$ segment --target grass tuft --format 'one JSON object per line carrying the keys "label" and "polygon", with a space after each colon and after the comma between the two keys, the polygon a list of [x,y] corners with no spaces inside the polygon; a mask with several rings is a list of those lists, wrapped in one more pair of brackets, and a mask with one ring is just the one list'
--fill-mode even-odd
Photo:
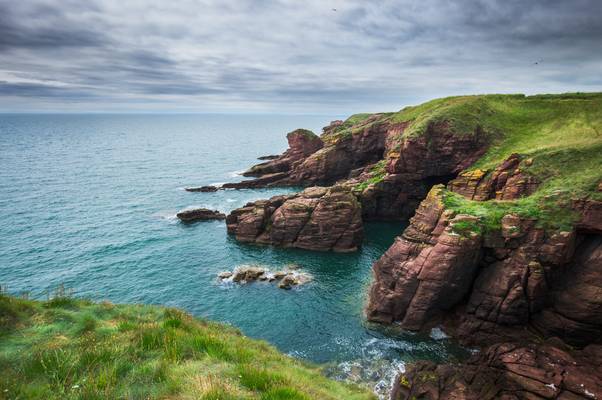
{"label": "grass tuft", "polygon": [[0,398],[42,398],[51,400],[127,398],[132,399],[244,399],[248,400],[271,399],[374,399],[368,390],[329,380],[316,368],[284,355],[265,343],[246,338],[236,329],[220,324],[196,319],[180,310],[154,306],[98,304],[65,296],[46,302],[31,301],[0,294],[0,313],[2,332],[0,336]]}

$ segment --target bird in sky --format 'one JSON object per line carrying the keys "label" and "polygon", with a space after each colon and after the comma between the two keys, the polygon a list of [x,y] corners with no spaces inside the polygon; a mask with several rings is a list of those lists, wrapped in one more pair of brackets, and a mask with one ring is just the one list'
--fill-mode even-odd
{"label": "bird in sky", "polygon": [[332,11],[336,12],[338,10],[336,8],[332,8]]}

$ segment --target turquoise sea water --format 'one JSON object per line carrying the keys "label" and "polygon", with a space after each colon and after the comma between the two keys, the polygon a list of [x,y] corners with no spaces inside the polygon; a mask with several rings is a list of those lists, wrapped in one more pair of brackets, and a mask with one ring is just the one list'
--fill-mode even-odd
{"label": "turquoise sea water", "polygon": [[[368,223],[364,248],[355,254],[319,253],[239,244],[227,235],[224,221],[182,224],[174,217],[177,211],[194,205],[227,212],[253,199],[266,198],[292,189],[221,191],[214,193],[191,193],[183,191],[184,186],[214,184],[243,179],[236,173],[257,162],[256,156],[279,153],[287,147],[285,133],[301,126],[317,131],[336,116],[161,115],[0,115],[0,281],[11,293],[30,292],[33,297],[42,298],[60,283],[74,290],[77,296],[121,302],[138,302],[182,307],[194,315],[231,323],[251,337],[265,339],[287,353],[316,362],[330,362],[332,376],[354,379],[354,367],[377,363],[381,369],[365,379],[376,381],[385,379],[381,360],[398,365],[400,361],[416,358],[443,359],[460,352],[446,340],[435,340],[428,336],[401,334],[392,335],[365,324],[362,313],[372,263],[383,253],[405,226],[400,223]],[[287,292],[264,282],[242,286],[217,282],[216,273],[245,264],[260,264],[274,270],[295,262],[314,277],[312,283]]]}

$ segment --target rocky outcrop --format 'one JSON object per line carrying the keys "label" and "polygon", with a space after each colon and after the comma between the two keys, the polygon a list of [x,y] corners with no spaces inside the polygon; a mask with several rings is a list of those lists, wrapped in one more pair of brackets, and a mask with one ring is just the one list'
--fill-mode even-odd
{"label": "rocky outcrop", "polygon": [[547,231],[539,227],[535,220],[511,214],[502,217],[500,229],[486,230],[476,218],[459,215],[445,209],[442,196],[443,187],[435,187],[420,205],[406,230],[374,265],[374,282],[370,292],[367,313],[369,319],[380,322],[399,322],[404,329],[419,330],[436,322],[445,314],[454,316],[446,319],[457,338],[469,345],[481,345],[526,335],[524,328],[529,327],[545,337],[557,336],[568,343],[579,346],[600,342],[602,329],[602,236],[590,233],[595,229],[588,223],[586,231],[579,229],[583,222],[571,231]]}
{"label": "rocky outcrop", "polygon": [[346,187],[334,186],[329,188],[316,187],[309,188],[297,194],[284,196],[276,196],[269,199],[253,202],[233,211],[226,219],[229,234],[234,235],[236,239],[242,242],[274,245],[284,247],[293,247],[311,250],[326,251],[330,250],[342,252],[357,250],[361,244],[363,233],[360,204],[352,193]]}
{"label": "rocky outcrop", "polygon": [[[298,130],[288,133],[289,149],[279,157],[252,167],[242,175],[257,177],[259,179],[240,183],[230,183],[223,186],[227,188],[239,188],[277,186],[298,186],[327,185],[332,184],[341,179],[347,178],[353,170],[364,167],[381,159],[385,149],[386,139],[391,127],[389,123],[381,120],[382,114],[375,114],[362,122],[350,127],[344,127],[342,121],[334,121],[325,128],[321,138],[306,130]],[[277,178],[264,179],[268,176]]]}
{"label": "rocky outcrop", "polygon": [[360,195],[365,219],[406,219],[412,216],[416,208],[434,184],[446,183],[482,156],[487,148],[488,144],[487,136],[479,128],[471,135],[459,136],[454,134],[446,123],[431,124],[421,136],[405,136],[407,124],[401,123],[391,126],[387,139],[385,155],[387,175],[379,182],[368,186]]}
{"label": "rocky outcrop", "polygon": [[310,274],[288,267],[286,269],[272,272],[265,268],[258,266],[251,265],[249,266],[240,266],[232,271],[223,271],[218,274],[218,278],[223,281],[229,281],[242,284],[258,281],[271,282],[277,283],[277,286],[282,289],[289,290],[296,286],[303,285],[311,281],[312,277]]}
{"label": "rocky outcrop", "polygon": [[413,399],[436,400],[452,399],[481,400],[504,399],[508,400],[533,399],[589,400],[602,398],[602,346],[590,345],[582,351],[571,351],[553,342],[541,345],[506,343],[497,344],[474,356],[465,363],[437,365],[433,363],[422,361],[413,365],[396,379],[391,397],[392,400],[408,400]]}
{"label": "rocky outcrop", "polygon": [[189,192],[215,192],[219,190],[219,188],[215,186],[203,186],[199,187],[186,187],[185,190]]}
{"label": "rocky outcrop", "polygon": [[176,214],[177,218],[184,222],[190,222],[204,220],[221,220],[226,218],[226,215],[217,211],[204,208],[200,208],[196,209],[185,210],[180,212]]}
{"label": "rocky outcrop", "polygon": [[524,169],[532,164],[533,160],[529,158],[525,159],[517,154],[513,154],[492,171],[477,169],[463,172],[455,179],[448,184],[449,189],[466,197],[472,200],[484,201],[492,199],[501,200],[509,200],[516,199],[530,195],[535,192],[539,184],[538,180],[533,176],[529,175]]}
{"label": "rocky outcrop", "polygon": [[274,158],[267,162],[256,165],[243,173],[244,176],[252,176],[256,177],[271,174],[290,171],[306,158],[323,147],[323,143],[321,139],[311,131],[302,129],[298,129],[287,134],[287,138],[289,146],[288,150],[280,156]]}
{"label": "rocky outcrop", "polygon": [[445,213],[441,197],[442,186],[435,186],[421,204],[407,229],[374,265],[374,283],[371,289],[367,312],[368,318],[374,321],[387,322],[399,321],[404,328],[415,330],[422,328],[425,323],[443,311],[449,310],[467,295],[474,278],[480,257],[482,239],[480,233],[469,230],[475,223],[475,217]]}

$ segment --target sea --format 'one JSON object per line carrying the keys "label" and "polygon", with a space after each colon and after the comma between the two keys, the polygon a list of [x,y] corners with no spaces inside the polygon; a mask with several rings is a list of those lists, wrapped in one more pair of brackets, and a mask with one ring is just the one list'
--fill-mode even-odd
{"label": "sea", "polygon": [[[193,207],[205,207],[227,213],[251,201],[300,190],[296,188],[225,190],[209,193],[188,193],[183,188],[244,180],[240,173],[257,162],[259,156],[282,153],[287,147],[286,132],[305,127],[317,133],[332,120],[346,117],[331,115],[158,114],[0,114],[0,285],[10,293],[44,300],[62,285],[78,297],[122,303],[142,303],[180,307],[195,316],[232,324],[249,337],[265,340],[287,354],[324,366],[324,372],[333,378],[368,385],[383,399],[394,377],[410,360],[423,359],[439,361],[461,358],[467,353],[438,329],[419,335],[391,327],[385,328],[367,323],[363,314],[373,264],[405,228],[404,222],[366,223],[364,244],[359,252],[344,254],[242,244],[227,235],[224,220],[184,224],[175,217],[178,211]],[[219,281],[216,274],[247,265],[258,265],[273,271],[293,266],[312,277],[311,282],[288,291],[263,282],[242,285]]]}

